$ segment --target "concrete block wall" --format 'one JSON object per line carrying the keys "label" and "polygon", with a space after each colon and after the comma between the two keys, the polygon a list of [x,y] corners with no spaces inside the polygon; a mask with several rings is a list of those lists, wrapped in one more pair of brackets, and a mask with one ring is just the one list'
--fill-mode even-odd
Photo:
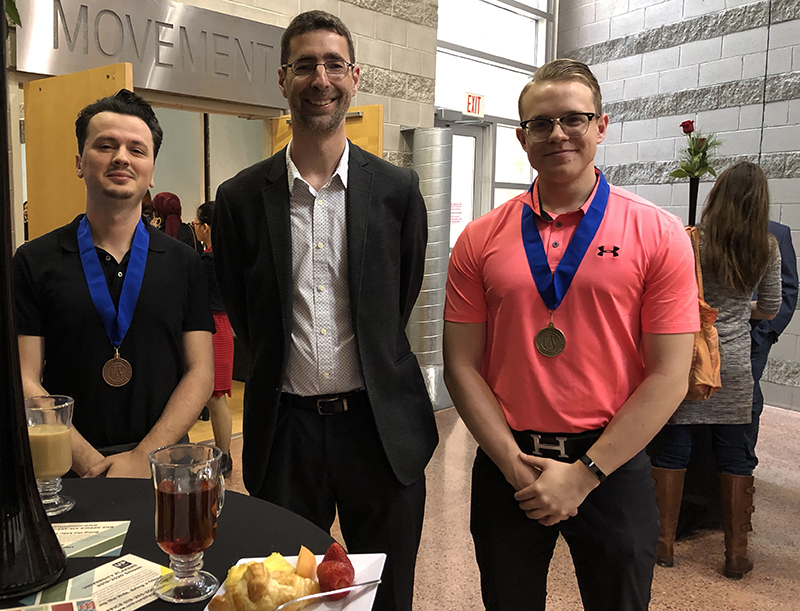
{"label": "concrete block wall", "polygon": [[[687,220],[688,214],[688,180],[668,177],[687,142],[679,123],[691,119],[702,132],[716,132],[723,142],[712,162],[718,172],[740,158],[760,163],[770,179],[771,218],[791,227],[795,248],[800,253],[800,1],[790,0],[560,0],[557,56],[577,59],[590,65],[602,86],[604,109],[610,116],[610,130],[595,159],[610,181],[641,195]],[[796,317],[773,348],[763,380],[765,399],[769,404],[800,410],[800,315]],[[708,174],[701,182],[699,196],[701,205],[714,179]]]}
{"label": "concrete block wall", "polygon": [[384,158],[398,165],[411,167],[411,143],[401,132],[402,127],[432,127],[434,116],[434,89],[438,0],[283,0],[178,0],[184,3],[286,28],[294,16],[306,10],[322,9],[340,17],[349,28],[354,38],[356,60],[361,67],[361,80],[358,93],[353,100],[353,105],[384,104]]}

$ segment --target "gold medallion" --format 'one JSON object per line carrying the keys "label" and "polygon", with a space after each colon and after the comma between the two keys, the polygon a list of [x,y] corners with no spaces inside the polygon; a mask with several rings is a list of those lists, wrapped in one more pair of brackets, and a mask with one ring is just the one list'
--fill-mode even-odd
{"label": "gold medallion", "polygon": [[108,360],[104,366],[102,372],[103,380],[112,387],[120,387],[125,385],[132,379],[132,365],[127,361],[119,356],[119,350],[115,348],[115,356]]}
{"label": "gold medallion", "polygon": [[536,334],[534,343],[538,351],[543,355],[549,357],[553,357],[558,355],[564,350],[566,343],[565,337],[562,331],[555,327],[552,321],[548,323],[548,325]]}

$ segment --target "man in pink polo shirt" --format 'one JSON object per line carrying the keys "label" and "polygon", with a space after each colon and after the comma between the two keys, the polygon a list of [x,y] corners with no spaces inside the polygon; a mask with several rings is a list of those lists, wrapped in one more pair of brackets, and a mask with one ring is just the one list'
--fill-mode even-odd
{"label": "man in pink polo shirt", "polygon": [[547,570],[559,532],[569,543],[585,609],[593,611],[623,611],[648,609],[659,524],[646,447],[686,394],[694,333],[699,325],[693,254],[680,219],[635,195],[608,184],[593,162],[597,146],[605,137],[609,117],[602,113],[600,87],[588,67],[572,60],[557,60],[540,67],[519,98],[521,125],[516,134],[538,176],[531,189],[468,225],[452,252],[448,275],[444,342],[445,380],[457,410],[480,446],[473,468],[471,525],[486,609],[504,611],[545,609]]}

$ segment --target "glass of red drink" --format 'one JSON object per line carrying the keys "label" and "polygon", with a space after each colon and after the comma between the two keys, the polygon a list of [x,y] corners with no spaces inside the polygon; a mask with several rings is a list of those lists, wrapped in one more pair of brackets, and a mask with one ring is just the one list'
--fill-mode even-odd
{"label": "glass of red drink", "polygon": [[220,584],[212,574],[201,570],[203,563],[203,551],[213,543],[216,535],[217,522],[224,500],[224,482],[221,470],[221,451],[214,446],[190,443],[168,446],[152,451],[149,456],[156,498],[155,525],[156,540],[160,548],[170,555],[171,573],[160,579],[154,586],[154,592],[160,599],[176,603],[189,603],[204,600],[212,596]]}

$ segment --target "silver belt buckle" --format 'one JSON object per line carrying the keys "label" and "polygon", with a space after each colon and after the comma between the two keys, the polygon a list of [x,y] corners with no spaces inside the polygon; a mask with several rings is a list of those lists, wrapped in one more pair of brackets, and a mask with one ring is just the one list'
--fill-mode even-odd
{"label": "silver belt buckle", "polygon": [[343,407],[342,413],[348,411],[348,405],[347,398],[335,397],[324,399],[317,399],[317,413],[322,416],[326,416],[337,415],[333,412],[326,412],[322,411],[322,404],[327,403],[333,403],[337,401],[342,401]]}
{"label": "silver belt buckle", "polygon": [[558,458],[568,458],[565,447],[566,437],[554,437],[559,444],[549,444],[541,442],[541,435],[531,433],[531,437],[534,445],[533,454],[540,456],[542,456],[541,450],[546,450],[559,451]]}

